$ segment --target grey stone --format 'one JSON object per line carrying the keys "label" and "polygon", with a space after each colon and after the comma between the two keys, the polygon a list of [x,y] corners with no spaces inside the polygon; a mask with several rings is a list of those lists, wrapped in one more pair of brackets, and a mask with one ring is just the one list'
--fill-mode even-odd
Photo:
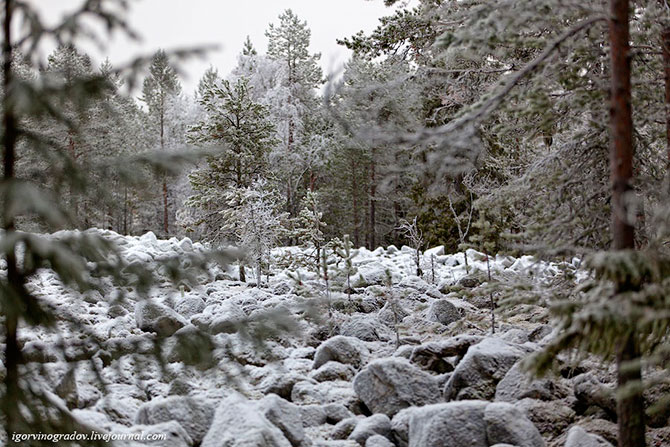
{"label": "grey stone", "polygon": [[373,435],[366,440],[365,447],[395,447],[391,441],[385,437],[381,435]]}
{"label": "grey stone", "polygon": [[412,409],[409,420],[408,441],[408,447],[451,447],[456,446],[485,447],[489,445],[487,438],[486,425],[484,418],[485,409],[488,403],[481,401],[461,401],[433,405]]}
{"label": "grey stone", "polygon": [[191,318],[191,317],[200,313],[204,310],[206,306],[205,302],[202,297],[193,294],[189,294],[177,300],[177,302],[174,307],[175,311],[186,318]]}
{"label": "grey stone", "polygon": [[359,421],[359,419],[355,417],[351,417],[343,420],[336,424],[331,433],[332,439],[339,440],[343,440],[347,438],[353,432]]}
{"label": "grey stone", "polygon": [[526,398],[530,398],[542,400],[552,400],[563,399],[569,396],[572,392],[571,388],[566,380],[561,378],[547,378],[535,379],[528,373],[523,370],[520,361],[512,367],[498,384],[496,389],[495,398],[496,401],[512,402]]}
{"label": "grey stone", "polygon": [[148,439],[151,435],[161,435],[165,439],[160,439],[143,441],[142,445],[146,445],[154,447],[190,447],[194,445],[193,440],[186,431],[177,421],[172,420],[149,426],[140,425],[132,427],[129,433],[142,434]]}
{"label": "grey stone", "polygon": [[354,337],[336,336],[325,341],[317,348],[314,359],[313,369],[317,369],[329,361],[336,361],[344,364],[348,364],[358,369],[367,362],[370,354],[368,349],[362,341]]}
{"label": "grey stone", "polygon": [[135,308],[135,319],[138,327],[145,332],[155,332],[158,336],[167,337],[172,335],[179,329],[186,325],[186,320],[170,308],[160,303],[150,300],[137,301]]}
{"label": "grey stone", "polygon": [[391,438],[391,420],[384,414],[375,414],[373,415],[358,422],[358,423],[347,439],[358,442],[362,446],[364,446],[367,439],[376,434],[381,435],[387,438]]}
{"label": "grey stone", "polygon": [[370,317],[368,316],[354,316],[340,326],[340,335],[354,337],[364,341],[378,341],[380,338],[377,332],[377,326],[380,324]]}
{"label": "grey stone", "polygon": [[507,443],[521,447],[545,447],[545,443],[540,433],[531,421],[526,418],[520,411],[511,404],[503,402],[496,402],[488,405],[485,410],[484,415],[484,420],[486,424],[486,433],[488,440],[491,444],[500,443]]}
{"label": "grey stone", "polygon": [[349,381],[354,377],[355,371],[352,366],[333,361],[329,361],[317,369],[309,374],[309,378],[313,379],[319,382],[342,380]]}
{"label": "grey stone", "polygon": [[291,447],[291,443],[286,438],[282,432],[265,417],[254,402],[249,401],[240,394],[235,392],[221,401],[215,413],[211,427],[203,439],[201,447]]}
{"label": "grey stone", "polygon": [[373,361],[356,376],[353,383],[355,392],[370,410],[375,413],[383,413],[390,417],[404,408],[412,406],[420,406],[438,402],[440,398],[439,388],[434,378],[428,374],[412,365],[405,359],[392,357]]}
{"label": "grey stone", "polygon": [[575,411],[561,400],[544,401],[528,398],[518,401],[514,404],[538,429],[542,435],[548,438],[553,438],[563,433],[571,425],[574,420],[576,415]]}
{"label": "grey stone", "polygon": [[599,381],[593,373],[589,372],[574,377],[572,381],[574,386],[574,394],[583,410],[593,406],[603,409],[612,418],[616,413],[616,400],[613,387],[605,385]]}
{"label": "grey stone", "polygon": [[444,325],[448,325],[463,318],[463,311],[446,299],[438,300],[432,302],[429,308],[427,318],[431,321],[440,323]]}
{"label": "grey stone", "polygon": [[173,420],[178,422],[187,432],[195,444],[199,444],[202,440],[209,429],[214,415],[214,408],[208,401],[194,398],[179,396],[173,396],[166,398],[153,400],[142,405],[137,413],[136,420],[137,424],[152,425]]}
{"label": "grey stone", "polygon": [[600,436],[586,432],[581,426],[574,426],[569,430],[566,442],[564,447],[613,447],[611,443],[610,443]]}
{"label": "grey stone", "polygon": [[473,399],[492,400],[495,394],[497,384],[514,364],[526,355],[528,351],[519,346],[514,345],[497,338],[492,337],[485,339],[479,343],[470,347],[466,354],[456,367],[445,387],[444,396],[446,401],[455,400]]}
{"label": "grey stone", "polygon": [[294,447],[299,447],[307,445],[304,431],[301,414],[297,406],[285,400],[274,394],[270,394],[258,402],[259,408],[264,416],[280,430]]}

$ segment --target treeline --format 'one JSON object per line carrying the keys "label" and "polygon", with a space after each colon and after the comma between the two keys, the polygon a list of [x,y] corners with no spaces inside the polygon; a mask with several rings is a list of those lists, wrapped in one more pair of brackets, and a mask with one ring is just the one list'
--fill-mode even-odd
{"label": "treeline", "polygon": [[[71,79],[102,74],[110,81],[106,93],[82,107],[64,99],[61,112],[82,131],[75,133],[46,119],[33,122],[69,149],[69,160],[19,159],[18,171],[40,179],[56,194],[68,196],[81,227],[96,226],[134,235],[150,230],[162,236],[190,234],[195,238],[220,243],[239,243],[234,231],[235,197],[259,186],[278,201],[274,214],[287,230],[280,235],[280,243],[297,243],[291,233],[303,208],[322,214],[324,238],[350,236],[354,246],[374,246],[407,243],[399,227],[416,217],[426,245],[444,244],[451,251],[485,243],[493,250],[576,254],[609,246],[610,189],[608,168],[609,65],[607,28],[601,2],[534,2],[533,7],[507,0],[503,9],[497,3],[423,0],[414,8],[400,8],[369,35],[359,34],[339,42],[355,52],[340,78],[327,83],[318,64],[320,55],[309,52],[310,28],[289,9],[266,31],[270,45],[262,55],[247,38],[233,72],[221,75],[212,67],[203,76],[195,93],[185,92],[166,52],[155,53],[138,102],[117,93],[122,84],[107,61],[95,69],[87,56],[71,46],[57,48],[42,71],[21,70],[21,56],[14,57],[19,74],[67,83]],[[659,229],[655,211],[662,198],[659,190],[667,171],[666,101],[663,95],[666,15],[659,1],[641,4],[631,33],[636,137],[636,182],[630,200],[635,203],[637,244],[645,244]],[[99,169],[100,180],[83,194],[72,194],[55,180],[66,163],[95,167],[122,153],[140,154],[158,149],[174,154],[196,148],[212,150],[212,155],[175,177],[146,175],[142,183],[129,188],[115,169]]]}

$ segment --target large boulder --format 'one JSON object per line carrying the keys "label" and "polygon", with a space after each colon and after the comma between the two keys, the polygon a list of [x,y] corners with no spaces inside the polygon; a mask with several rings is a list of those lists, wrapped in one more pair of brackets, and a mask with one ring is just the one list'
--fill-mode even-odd
{"label": "large boulder", "polygon": [[411,406],[421,406],[439,402],[440,394],[436,380],[430,375],[412,365],[405,359],[394,357],[373,361],[354,378],[354,390],[359,397],[373,413],[383,413],[391,417],[401,410]]}
{"label": "large boulder", "polygon": [[498,402],[487,405],[484,414],[484,420],[486,424],[486,433],[489,444],[506,443],[521,447],[544,447],[545,443],[540,433],[531,421],[526,418],[520,411],[511,404],[503,402]]}
{"label": "large boulder", "polygon": [[531,422],[510,404],[471,400],[457,401],[416,408],[409,408],[398,414],[392,421],[392,427],[398,445],[412,447],[451,447],[455,446],[486,447],[496,444],[508,444],[520,447],[544,447],[544,441]]}
{"label": "large boulder", "polygon": [[381,435],[387,438],[391,438],[391,421],[388,416],[381,414],[375,414],[358,422],[358,423],[347,439],[355,441],[363,447],[366,443],[367,439],[375,435]]}
{"label": "large boulder", "polygon": [[205,302],[202,297],[196,294],[189,294],[179,298],[174,307],[175,311],[186,318],[191,318],[191,317],[200,313],[206,308]]}
{"label": "large boulder", "polygon": [[255,403],[248,400],[238,393],[234,393],[221,401],[215,413],[211,427],[202,441],[201,447],[291,447],[291,444],[280,430],[266,418]]}
{"label": "large boulder", "polygon": [[470,347],[453,372],[444,389],[444,396],[447,401],[452,400],[478,399],[485,400],[492,400],[495,394],[497,384],[514,365],[518,361],[528,354],[528,351],[520,346],[511,344],[495,337],[490,337]]}
{"label": "large boulder", "polygon": [[343,380],[348,381],[352,379],[356,372],[351,365],[347,365],[334,361],[330,361],[308,374],[310,378],[320,382]]}
{"label": "large boulder", "polygon": [[612,444],[600,436],[586,432],[581,426],[573,426],[568,433],[565,445],[565,447],[612,447]]}
{"label": "large boulder", "polygon": [[427,318],[431,321],[437,322],[444,325],[448,325],[463,318],[463,311],[446,299],[440,299],[432,302],[429,308]]}
{"label": "large boulder", "polygon": [[453,370],[453,362],[446,360],[450,357],[455,357],[459,359],[465,355],[470,346],[479,342],[483,339],[481,336],[469,335],[460,335],[445,340],[426,343],[413,348],[410,357],[410,362],[417,365],[423,369],[439,373],[449,372]]}
{"label": "large boulder", "polygon": [[289,402],[274,394],[270,394],[258,402],[258,407],[263,415],[273,424],[282,431],[285,436],[294,447],[303,447],[309,445],[308,441],[305,437],[305,432],[303,426],[302,416],[297,406]]}
{"label": "large boulder", "polygon": [[451,447],[455,446],[484,447],[488,446],[486,427],[484,419],[485,408],[489,403],[481,401],[462,401],[432,405],[421,408],[414,408],[410,410],[407,438],[409,447]]}
{"label": "large boulder", "polygon": [[567,380],[556,378],[557,379],[548,378],[534,379],[530,374],[525,372],[522,367],[520,361],[512,367],[498,384],[496,390],[495,397],[495,401],[514,402],[522,399],[529,398],[548,401],[566,398],[572,394],[572,390]]}
{"label": "large boulder", "polygon": [[214,303],[209,305],[199,314],[191,318],[191,322],[199,328],[212,334],[227,333],[233,333],[237,332],[238,328],[247,317],[246,313],[237,304],[228,301]]}
{"label": "large boulder", "polygon": [[366,440],[365,447],[395,447],[393,443],[387,438],[381,435],[373,435]]}
{"label": "large boulder", "polygon": [[380,338],[377,329],[379,323],[370,317],[361,315],[350,318],[350,319],[342,324],[340,328],[340,335],[354,337],[364,341],[378,341]]}
{"label": "large boulder", "polygon": [[616,413],[616,398],[613,386],[604,384],[591,372],[588,372],[574,377],[572,380],[574,387],[574,395],[578,401],[578,411],[585,411],[590,407],[596,407],[602,409],[610,417],[614,420]]}
{"label": "large boulder", "polygon": [[387,326],[393,327],[397,324],[401,323],[403,319],[409,316],[409,312],[406,310],[396,301],[395,302],[387,301],[379,312],[377,317],[381,322]]}
{"label": "large boulder", "polygon": [[146,425],[153,425],[170,421],[177,421],[186,431],[195,444],[199,444],[203,439],[210,427],[214,414],[214,407],[206,400],[180,396],[172,396],[164,399],[156,399],[146,403],[141,406],[136,416],[136,423]]}
{"label": "large boulder", "polygon": [[180,315],[170,308],[163,304],[152,300],[146,299],[137,302],[135,308],[135,318],[137,326],[143,331],[148,332],[155,332],[158,336],[167,337],[172,335],[178,330],[186,325],[187,321]]}
{"label": "large boulder", "polygon": [[317,369],[329,361],[334,361],[350,365],[358,369],[366,363],[369,357],[370,353],[368,349],[362,341],[354,337],[340,336],[335,336],[322,343],[317,349],[314,358],[313,369]]}
{"label": "large boulder", "polygon": [[141,445],[147,445],[153,447],[190,447],[194,445],[193,440],[182,426],[177,422],[173,420],[167,422],[163,422],[155,425],[147,426],[141,425],[135,426],[130,429],[130,433],[144,436],[147,440]]}
{"label": "large boulder", "polygon": [[546,401],[528,398],[515,402],[514,406],[518,409],[537,427],[541,434],[547,438],[554,438],[562,434],[573,422],[576,415],[575,411],[562,400],[558,400]]}

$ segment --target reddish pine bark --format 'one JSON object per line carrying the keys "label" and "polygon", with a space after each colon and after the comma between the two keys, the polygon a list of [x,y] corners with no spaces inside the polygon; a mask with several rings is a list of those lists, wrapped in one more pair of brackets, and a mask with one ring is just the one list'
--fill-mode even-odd
{"label": "reddish pine bark", "polygon": [[[633,130],[631,96],[631,74],[629,16],[629,0],[610,0],[610,16],[609,31],[611,51],[611,134],[610,162],[612,191],[612,249],[617,250],[634,250],[634,224],[628,217],[626,197],[632,189],[631,184],[633,176]],[[618,447],[645,447],[644,401],[641,392],[633,391],[617,400],[617,410],[619,434]],[[639,345],[636,332],[632,331],[619,346],[617,354],[618,384],[619,390],[642,379],[640,366],[630,367],[640,358]],[[618,284],[619,293],[630,289],[627,284]]]}

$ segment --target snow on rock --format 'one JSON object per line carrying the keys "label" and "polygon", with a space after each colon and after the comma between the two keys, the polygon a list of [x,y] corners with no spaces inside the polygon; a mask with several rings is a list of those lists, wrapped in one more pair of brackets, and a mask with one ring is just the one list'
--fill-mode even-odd
{"label": "snow on rock", "polygon": [[445,387],[444,394],[446,400],[483,399],[488,400],[494,397],[497,384],[514,364],[528,354],[528,350],[518,345],[513,345],[499,338],[490,337],[470,347],[466,354],[456,367]]}
{"label": "snow on rock", "polygon": [[155,399],[142,405],[139,409],[135,418],[137,424],[152,425],[172,421],[177,421],[184,429],[195,444],[199,444],[202,440],[210,427],[214,413],[214,407],[210,403],[203,399],[197,399],[189,397],[174,396],[163,399]]}
{"label": "snow on rock", "polygon": [[239,393],[233,393],[218,404],[211,427],[203,439],[201,447],[291,447],[291,443],[287,440],[282,431],[268,420],[254,402],[248,400]]}
{"label": "snow on rock", "polygon": [[564,447],[611,447],[613,445],[600,436],[586,432],[581,426],[574,426],[569,430],[566,442]]}
{"label": "snow on rock", "polygon": [[376,360],[367,365],[354,379],[354,389],[359,397],[373,413],[383,413],[391,417],[404,408],[411,406],[420,406],[434,403],[440,400],[440,391],[434,378],[430,375],[410,364],[407,360],[398,357]]}
{"label": "snow on rock", "polygon": [[137,325],[142,331],[149,332],[154,332],[160,336],[169,336],[175,333],[179,329],[183,327],[187,324],[186,320],[169,307],[161,303],[148,299],[137,302],[135,309],[135,317]]}
{"label": "snow on rock", "polygon": [[357,338],[344,336],[337,336],[327,340],[317,348],[314,359],[313,368],[317,369],[329,361],[336,361],[344,364],[348,364],[358,369],[367,362],[370,354],[369,350],[365,344]]}

